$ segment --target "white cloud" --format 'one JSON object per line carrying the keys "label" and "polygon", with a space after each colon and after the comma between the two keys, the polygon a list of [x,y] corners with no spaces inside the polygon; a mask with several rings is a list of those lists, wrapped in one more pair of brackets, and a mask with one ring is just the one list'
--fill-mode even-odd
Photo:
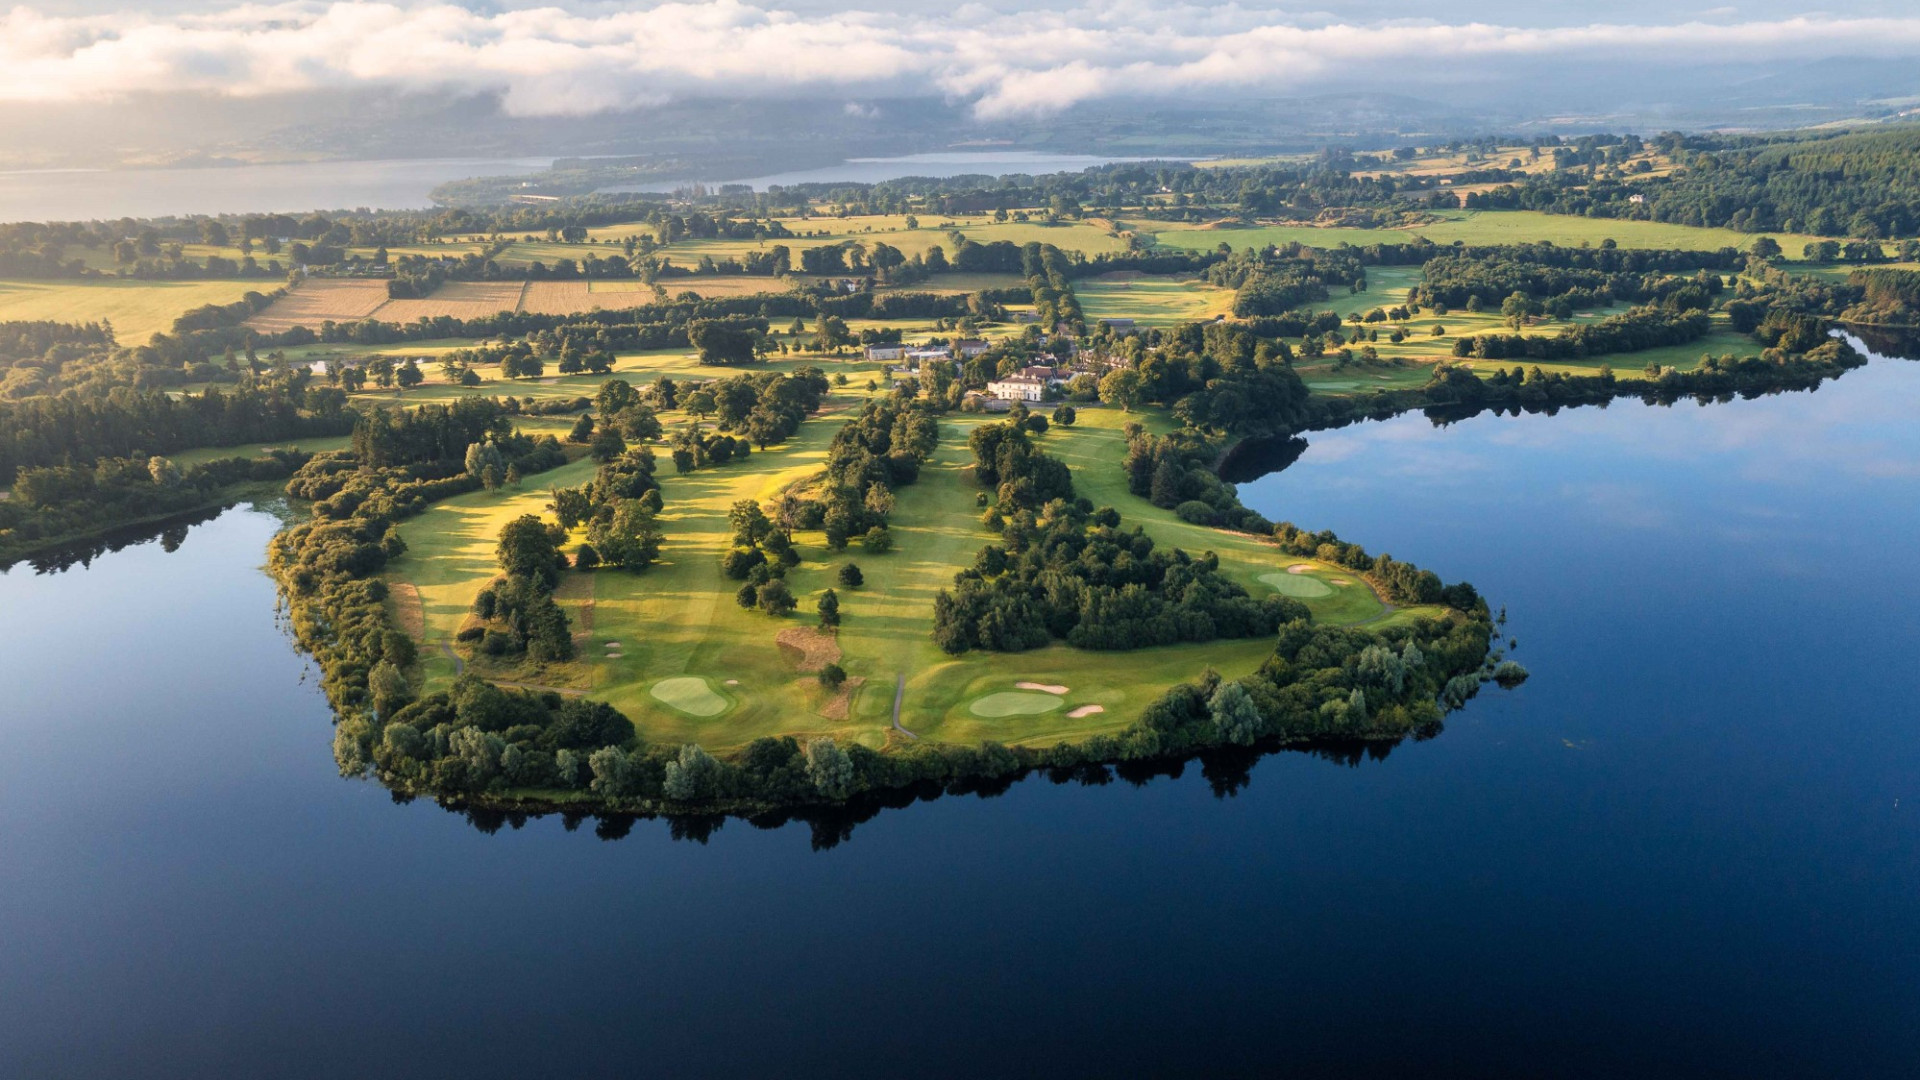
{"label": "white cloud", "polygon": [[1319,16],[1295,19],[1238,5],[1186,6],[1095,0],[1071,9],[1005,13],[965,4],[934,15],[855,10],[800,13],[733,0],[664,3],[641,10],[575,12],[555,7],[479,12],[453,5],[346,1],[247,6],[187,15],[54,16],[23,6],[0,15],[0,102],[108,99],[160,89],[255,95],[357,85],[497,91],[514,115],[583,114],[686,96],[792,93],[933,93],[971,102],[983,117],[1039,112],[1106,97],[1290,91],[1346,73],[1432,73],[1523,63],[1752,60],[1840,55],[1920,56],[1920,18],[1807,17],[1729,23],[1730,8],[1703,13],[1717,21],[1656,25],[1605,24],[1544,28],[1399,20],[1359,24]]}

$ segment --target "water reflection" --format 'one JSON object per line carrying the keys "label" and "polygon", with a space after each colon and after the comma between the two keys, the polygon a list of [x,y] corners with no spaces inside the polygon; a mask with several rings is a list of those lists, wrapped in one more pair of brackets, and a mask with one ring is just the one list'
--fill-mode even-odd
{"label": "water reflection", "polygon": [[[1441,724],[1402,739],[1334,740],[1310,743],[1269,741],[1254,745],[1212,748],[1186,758],[1149,759],[1108,764],[1089,763],[1070,767],[1043,767],[991,778],[966,778],[945,784],[929,781],[865,794],[842,805],[793,808],[747,815],[656,815],[604,812],[577,807],[546,811],[476,805],[456,798],[438,803],[484,835],[517,830],[542,817],[557,817],[565,831],[573,833],[592,820],[594,834],[603,841],[623,840],[642,824],[662,825],[671,839],[706,845],[732,820],[757,830],[806,829],[813,851],[829,851],[852,839],[856,829],[886,813],[947,797],[1000,798],[1024,783],[1097,788],[1120,782],[1139,789],[1158,781],[1179,781],[1195,761],[1214,798],[1223,800],[1237,797],[1251,786],[1256,766],[1265,759],[1281,754],[1298,755],[1349,768],[1383,762],[1403,741],[1423,741],[1439,735]],[[417,801],[412,795],[393,791],[392,801],[403,806]]]}
{"label": "water reflection", "polygon": [[[130,548],[157,542],[162,550],[170,554],[178,550],[193,527],[213,521],[226,511],[228,507],[214,507],[185,513],[162,520],[112,529],[92,537],[43,551],[19,560],[32,568],[36,574],[56,574],[75,568],[89,568],[95,559]],[[18,563],[0,562],[0,574]]]}

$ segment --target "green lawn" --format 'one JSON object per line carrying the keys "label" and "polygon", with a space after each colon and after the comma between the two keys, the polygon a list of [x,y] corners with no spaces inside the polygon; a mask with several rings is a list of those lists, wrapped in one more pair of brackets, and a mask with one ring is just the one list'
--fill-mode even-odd
{"label": "green lawn", "polygon": [[[1265,638],[1119,653],[1084,652],[1057,645],[1023,654],[944,655],[930,641],[932,596],[992,538],[979,524],[975,489],[965,477],[967,432],[989,418],[959,415],[942,418],[942,442],[917,483],[897,492],[893,552],[829,554],[819,533],[795,534],[804,561],[786,577],[803,606],[784,620],[740,609],[718,563],[730,536],[725,511],[738,498],[766,499],[822,467],[827,443],[865,395],[842,392],[783,445],[738,462],[681,476],[663,462],[663,561],[644,572],[596,571],[589,590],[571,574],[562,602],[579,627],[591,596],[591,631],[578,635],[586,647],[564,682],[620,707],[654,743],[696,742],[723,751],[767,734],[825,734],[878,746],[903,737],[890,732],[895,680],[906,677],[901,724],[924,739],[966,744],[986,739],[1039,746],[1125,728],[1166,687],[1211,667],[1231,676],[1251,672],[1271,650]],[[418,587],[424,619],[424,667],[431,684],[445,684],[455,669],[440,649],[462,622],[474,593],[495,574],[493,543],[500,526],[520,513],[543,513],[549,486],[580,484],[593,472],[585,460],[530,480],[524,489],[474,493],[447,500],[401,526],[410,551],[390,566],[389,580]],[[1163,545],[1218,552],[1225,570],[1260,596],[1273,590],[1259,578],[1299,563],[1259,538],[1194,526],[1127,493],[1120,465],[1126,419],[1164,426],[1164,416],[1089,408],[1075,427],[1050,431],[1042,443],[1072,467],[1079,491],[1098,505],[1114,505]],[[830,696],[794,668],[774,642],[780,629],[811,625],[815,601],[847,560],[862,566],[864,586],[842,592],[841,666],[860,684],[845,720],[819,715]],[[1384,608],[1358,580],[1305,601],[1320,619],[1344,624],[1378,619]],[[1020,680],[1068,686],[1053,707],[1033,713]],[[1337,568],[1315,565],[1315,578],[1353,577]]]}

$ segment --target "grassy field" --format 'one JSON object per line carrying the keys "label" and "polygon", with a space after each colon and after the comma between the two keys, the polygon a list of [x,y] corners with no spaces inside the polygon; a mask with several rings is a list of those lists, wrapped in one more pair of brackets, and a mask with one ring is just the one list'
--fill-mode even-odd
{"label": "grassy field", "polygon": [[[1160,245],[1204,251],[1224,242],[1237,249],[1295,242],[1324,248],[1341,244],[1404,243],[1423,236],[1443,246],[1458,241],[1473,245],[1548,241],[1565,246],[1595,245],[1612,238],[1622,247],[1709,250],[1730,246],[1745,249],[1760,235],[1674,224],[1547,214],[1533,211],[1459,211],[1441,211],[1444,220],[1433,224],[1401,229],[1316,228],[1305,224],[1251,228],[1219,228],[1150,221],[1132,222],[1139,230],[1153,234]],[[1789,252],[1796,252],[1813,237],[1798,234],[1770,233]]]}
{"label": "grassy field", "polygon": [[207,304],[233,303],[249,291],[269,292],[280,284],[271,280],[247,280],[183,282],[120,280],[88,281],[0,281],[0,321],[25,320],[48,320],[76,323],[110,321],[120,344],[126,345],[145,344],[154,332],[170,330],[175,319],[188,310]]}
{"label": "grassy field", "polygon": [[1189,322],[1206,321],[1231,313],[1236,291],[1214,286],[1198,279],[1161,276],[1136,276],[1112,275],[1113,281],[1104,277],[1075,282],[1074,291],[1080,300],[1089,326],[1103,319],[1132,317],[1140,326],[1169,327]]}
{"label": "grassy field", "polygon": [[[894,682],[905,678],[902,724],[924,739],[969,744],[983,739],[1037,745],[1122,729],[1171,683],[1193,677],[1209,666],[1232,676],[1253,670],[1271,649],[1264,639],[1115,653],[1091,653],[1055,646],[1018,655],[941,653],[930,641],[932,598],[991,536],[978,525],[974,488],[965,476],[967,432],[984,418],[954,415],[943,420],[942,444],[917,483],[898,492],[893,552],[829,554],[818,532],[795,535],[804,561],[786,577],[803,606],[783,620],[739,609],[718,561],[728,541],[727,507],[740,498],[765,499],[820,468],[828,441],[864,395],[839,393],[786,444],[739,462],[682,476],[663,471],[663,560],[643,573],[594,572],[589,589],[569,583],[561,597],[581,634],[584,655],[551,682],[584,689],[633,717],[649,741],[732,748],[767,734],[826,734],[875,746],[904,737],[891,731]],[[500,526],[521,513],[544,513],[549,486],[579,484],[592,473],[585,460],[536,478],[524,488],[450,498],[402,526],[410,551],[389,568],[394,583],[417,587],[423,616],[425,670],[431,684],[445,684],[456,668],[441,647],[461,624],[473,596],[496,572],[492,547]],[[1126,493],[1121,471],[1123,414],[1087,408],[1081,424],[1045,435],[1045,446],[1072,466],[1080,492],[1098,504],[1115,506],[1164,545],[1217,551],[1227,572],[1261,596],[1275,588],[1260,579],[1299,564],[1259,538],[1193,526]],[[841,665],[861,684],[844,719],[821,716],[830,699],[774,641],[782,628],[811,625],[814,603],[847,560],[862,566],[865,585],[842,591]],[[1340,569],[1312,563],[1307,576],[1329,583],[1327,595],[1305,599],[1317,617],[1340,623],[1391,624],[1419,612],[1388,612],[1364,585]],[[990,695],[1019,693],[1020,680],[1067,686],[1056,707],[1033,713],[1005,698],[976,709]]]}

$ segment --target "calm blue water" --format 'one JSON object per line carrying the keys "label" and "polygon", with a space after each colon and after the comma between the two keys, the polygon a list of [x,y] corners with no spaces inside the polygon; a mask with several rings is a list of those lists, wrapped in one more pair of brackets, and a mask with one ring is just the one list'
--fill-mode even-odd
{"label": "calm blue water", "polygon": [[1190,764],[1179,778],[1091,787],[1027,780],[999,798],[945,798],[883,813],[832,850],[814,851],[808,830],[728,823],[704,845],[672,840],[664,824],[644,821],[616,843],[548,817],[486,835],[455,815],[332,775],[327,710],[274,619],[272,587],[256,568],[276,520],[243,510],[191,529],[176,551],[136,546],[59,575],[0,575],[0,1076],[1175,1075],[1910,1075],[1920,1046],[1920,710],[1917,699],[1920,365],[1879,362],[1815,393],[1671,410],[1628,403],[1548,417],[1479,418],[1438,430],[1418,416],[1318,435],[1297,466],[1243,488],[1253,506],[1465,578],[1507,607],[1531,683],[1475,701],[1439,737],[1351,767],[1296,753],[1260,759],[1231,797],[1232,771]]}

